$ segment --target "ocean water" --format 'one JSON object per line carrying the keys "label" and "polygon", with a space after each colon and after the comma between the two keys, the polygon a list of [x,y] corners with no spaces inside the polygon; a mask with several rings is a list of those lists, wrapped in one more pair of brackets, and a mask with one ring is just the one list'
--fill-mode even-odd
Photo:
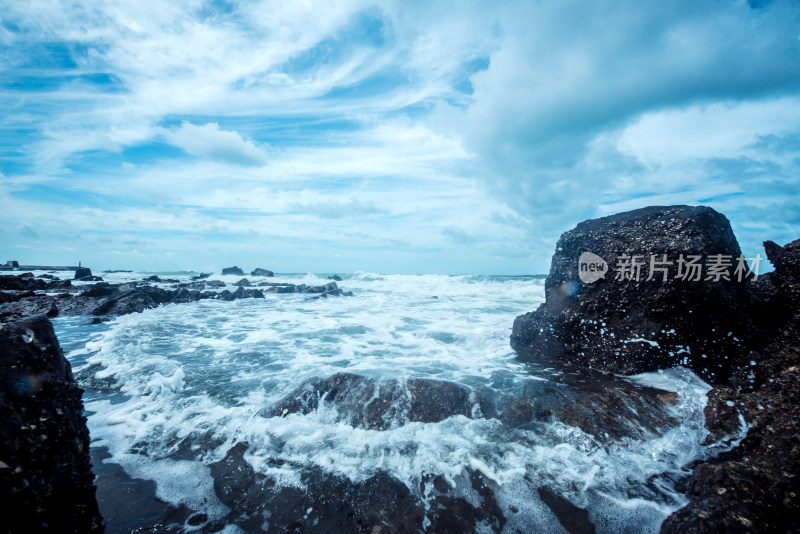
{"label": "ocean water", "polygon": [[[104,463],[118,465],[132,478],[153,481],[158,500],[204,514],[211,521],[225,521],[231,510],[216,497],[210,465],[221,460],[237,443],[247,444],[245,459],[255,471],[271,476],[281,486],[303,487],[299,469],[306,465],[359,483],[382,471],[401,481],[423,503],[419,482],[429,475],[442,475],[458,492],[468,471],[479,471],[489,483],[506,518],[505,532],[567,532],[537,491],[544,487],[586,511],[598,532],[657,532],[663,519],[686,502],[679,486],[691,463],[711,453],[700,444],[705,436],[702,411],[708,386],[682,367],[623,380],[676,392],[678,399],[666,408],[675,422],[664,427],[605,442],[556,417],[536,424],[511,424],[485,414],[478,399],[533,395],[545,386],[559,387],[560,372],[518,362],[508,344],[514,317],[535,308],[544,300],[544,278],[423,275],[381,275],[361,272],[348,275],[338,285],[355,296],[312,300],[307,294],[266,294],[266,298],[169,305],[90,326],[85,317],[56,317],[53,325],[82,388],[93,448],[105,451]],[[271,410],[304,382],[345,372],[384,382],[421,378],[452,381],[474,391],[474,408],[470,416],[456,415],[435,423],[411,422],[399,415],[382,430],[351,426],[335,404],[323,402],[311,412],[271,415]],[[329,282],[324,275],[278,275],[268,281],[319,285]],[[153,273],[116,273],[103,276],[111,282],[139,279]],[[185,281],[194,273],[156,273]],[[231,284],[241,277],[211,276]],[[241,527],[230,523],[224,532],[242,532]],[[181,523],[174,528],[192,531],[193,526]]]}

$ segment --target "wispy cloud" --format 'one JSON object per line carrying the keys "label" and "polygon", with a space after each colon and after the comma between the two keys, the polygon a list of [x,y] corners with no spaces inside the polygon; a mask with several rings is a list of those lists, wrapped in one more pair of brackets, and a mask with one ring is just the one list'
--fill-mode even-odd
{"label": "wispy cloud", "polygon": [[[800,159],[800,50],[792,2],[778,0],[754,7],[745,2],[645,4],[634,0],[590,2],[419,3],[359,0],[336,2],[168,2],[157,0],[94,3],[46,0],[6,3],[0,18],[0,67],[5,75],[0,87],[0,249],[13,256],[21,245],[48,263],[77,256],[98,265],[161,268],[209,267],[208,262],[266,260],[265,243],[287,270],[328,269],[334,256],[342,270],[462,271],[465,264],[493,272],[544,272],[558,234],[584,218],[654,203],[707,203],[727,213],[746,249],[753,250],[763,238],[786,241],[800,235],[800,214],[797,163]],[[116,250],[119,260],[108,259],[101,250]]]}

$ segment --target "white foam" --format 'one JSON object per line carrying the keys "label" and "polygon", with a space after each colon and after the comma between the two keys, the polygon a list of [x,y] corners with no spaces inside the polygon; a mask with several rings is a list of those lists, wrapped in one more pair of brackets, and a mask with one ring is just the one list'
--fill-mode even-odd
{"label": "white foam", "polygon": [[[666,484],[654,490],[645,488],[653,477],[680,472],[690,460],[702,456],[702,411],[707,386],[685,369],[639,375],[630,380],[680,393],[675,411],[684,421],[683,425],[646,441],[627,440],[605,448],[577,428],[557,422],[542,430],[507,429],[498,420],[455,416],[436,423],[413,422],[382,431],[353,428],[344,422],[331,403],[309,413],[270,418],[268,410],[307,379],[345,371],[379,379],[426,377],[455,381],[473,387],[491,387],[492,379],[544,381],[547,377],[529,376],[510,350],[508,339],[515,315],[536,308],[543,300],[543,281],[527,279],[494,280],[477,277],[379,275],[356,273],[337,283],[356,297],[312,300],[301,293],[227,302],[209,301],[163,307],[119,318],[68,356],[99,367],[97,378],[113,379],[123,398],[90,400],[86,405],[93,444],[108,446],[112,459],[133,475],[156,480],[160,499],[200,507],[212,518],[225,513],[213,496],[207,465],[222,458],[235,443],[249,443],[245,461],[284,485],[300,485],[300,474],[292,465],[314,466],[358,482],[384,469],[417,493],[426,474],[441,475],[467,497],[465,472],[478,470],[493,487],[504,510],[513,505],[520,511],[507,514],[509,531],[534,524],[544,532],[558,532],[561,525],[536,494],[536,484],[546,485],[580,507],[591,506],[601,533],[639,521],[654,528],[680,503],[680,496]],[[329,280],[313,275],[290,275],[271,280],[321,285]],[[181,440],[191,442],[195,460],[172,460]],[[627,495],[632,484],[646,496]],[[185,472],[187,481],[173,481]],[[285,460],[281,466],[267,460]]]}

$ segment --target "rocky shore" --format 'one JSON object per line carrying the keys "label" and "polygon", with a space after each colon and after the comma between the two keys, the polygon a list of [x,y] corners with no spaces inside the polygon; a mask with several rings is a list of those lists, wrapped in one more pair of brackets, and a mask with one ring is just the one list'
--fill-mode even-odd
{"label": "rocky shore", "polygon": [[[726,451],[695,467],[685,492],[691,502],[666,519],[661,532],[784,532],[800,530],[800,422],[800,239],[782,247],[769,241],[764,244],[766,254],[776,271],[761,276],[740,267],[741,252],[726,217],[707,207],[674,206],[645,208],[584,222],[560,237],[546,283],[546,301],[536,310],[516,318],[510,342],[522,360],[548,364],[564,364],[595,371],[631,374],[682,365],[690,368],[712,385],[706,410],[707,445],[716,444]],[[698,264],[699,273],[689,267]]]}
{"label": "rocky shore", "polygon": [[[59,280],[47,274],[35,278],[32,273],[0,276],[0,304],[8,304],[0,308],[0,320],[42,314],[52,318],[61,315],[95,317],[98,321],[104,318],[139,312],[162,305],[194,302],[202,300],[215,300],[230,301],[247,298],[265,298],[264,292],[284,294],[295,293],[307,294],[314,298],[323,298],[337,296],[353,296],[352,292],[343,292],[334,281],[319,286],[261,281],[255,283],[245,278],[233,284],[237,289],[229,290],[225,282],[198,277],[188,282],[182,282],[176,279],[161,280],[157,275],[140,281],[117,284],[106,283],[101,277],[94,276],[88,268],[81,268],[76,272],[74,280]],[[272,277],[272,272],[257,268],[251,276]]]}

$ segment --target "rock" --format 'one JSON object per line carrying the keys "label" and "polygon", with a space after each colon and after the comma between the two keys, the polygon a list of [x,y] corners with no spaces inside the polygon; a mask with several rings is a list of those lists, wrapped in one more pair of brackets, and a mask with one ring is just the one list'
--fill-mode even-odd
{"label": "rock", "polygon": [[89,451],[89,436],[81,398],[82,391],[74,380],[69,363],[63,356],[51,324],[44,316],[34,316],[12,322],[4,323],[0,332],[0,458],[4,464],[0,468],[0,499],[6,512],[3,518],[3,532],[25,533],[30,532],[77,532],[98,533],[104,531],[95,496],[94,476],[91,470]]}
{"label": "rock", "polygon": [[59,315],[59,309],[55,298],[45,295],[35,295],[23,298],[0,308],[0,320],[6,320],[34,315],[45,315],[51,318],[55,317]]}
{"label": "rock", "polygon": [[260,268],[256,268],[251,272],[251,276],[256,276],[271,277],[275,276],[273,272],[266,269]]}
{"label": "rock", "polygon": [[43,290],[47,288],[48,284],[46,281],[29,277],[24,277],[9,275],[0,276],[0,290],[7,291],[22,291]]}
{"label": "rock", "polygon": [[[507,384],[500,388],[481,392],[480,405],[485,418],[499,419],[508,427],[538,432],[547,432],[547,425],[556,420],[579,429],[593,437],[597,443],[606,446],[627,438],[645,440],[654,435],[661,435],[679,425],[673,410],[673,402],[678,399],[675,394],[659,389],[643,386],[611,373],[605,373],[569,364],[556,362],[548,366],[556,372],[548,381],[538,380]],[[536,375],[541,376],[541,369]]]}
{"label": "rock", "polygon": [[[744,305],[747,283],[735,280],[734,270],[741,253],[728,221],[723,215],[707,207],[670,206],[650,207],[583,222],[559,238],[545,286],[546,301],[535,311],[518,317],[514,324],[510,343],[522,360],[540,362],[558,361],[624,374],[632,374],[685,364],[711,383],[724,383],[745,353],[744,347],[753,329],[752,321]],[[717,254],[727,255],[731,261],[730,280],[707,280],[707,269],[703,269],[699,281],[677,279],[679,256],[701,255],[701,263],[709,264]],[[647,260],[638,279],[617,279],[620,257],[641,256]],[[593,253],[593,262],[605,277],[583,282],[577,266],[583,253]],[[650,260],[663,261],[665,253],[668,265],[656,265],[648,282]]]}
{"label": "rock", "polygon": [[241,287],[251,287],[252,285],[250,281],[246,278],[242,278],[242,279],[234,283],[233,285]]}
{"label": "rock", "polygon": [[258,289],[244,289],[243,287],[239,287],[236,291],[232,292],[225,290],[219,293],[217,298],[221,300],[231,301],[246,298],[265,298],[263,292]]}
{"label": "rock", "polygon": [[81,292],[80,296],[85,297],[106,297],[117,294],[118,290],[117,286],[112,286],[110,283],[102,282],[90,287],[82,292]]}
{"label": "rock", "polygon": [[414,378],[402,381],[380,381],[349,373],[338,373],[324,380],[316,378],[306,382],[272,408],[270,412],[273,416],[284,416],[291,413],[308,413],[317,409],[321,402],[330,403],[335,406],[341,420],[354,427],[376,430],[384,430],[413,422],[438,422],[455,415],[461,415],[472,418],[474,414],[480,414],[479,402],[471,389],[452,382],[422,378]]}
{"label": "rock", "polygon": [[32,297],[36,294],[32,291],[0,291],[0,304],[15,302],[27,297]]}
{"label": "rock", "polygon": [[157,283],[163,282],[162,281],[157,275],[153,275],[143,279],[146,281]]}
{"label": "rock", "polygon": [[208,278],[213,273],[201,273],[199,274],[190,278],[193,280],[202,280]]}
{"label": "rock", "polygon": [[328,280],[338,281],[342,281],[342,280],[341,276],[337,275],[332,275],[327,277]]}
{"label": "rock", "polygon": [[[226,523],[234,523],[245,532],[333,532],[346,534],[371,533],[399,534],[403,533],[430,532],[456,533],[486,531],[501,532],[506,521],[493,495],[494,484],[478,472],[469,470],[454,481],[461,490],[453,488],[442,476],[428,475],[420,484],[419,493],[426,496],[425,503],[402,482],[381,470],[365,480],[357,482],[324,471],[318,466],[291,466],[301,470],[300,487],[278,485],[275,480],[254,470],[244,458],[249,446],[239,442],[227,452],[225,459],[210,465],[216,494],[220,501],[231,509]],[[279,468],[287,462],[279,459],[267,459],[268,464]],[[469,499],[455,495],[469,495]]]}
{"label": "rock", "polygon": [[[746,364],[732,374],[730,383],[711,390],[706,410],[706,426],[711,433],[706,444],[718,442],[734,448],[696,467],[688,482],[686,494],[690,503],[673,514],[662,524],[661,533],[742,532],[800,532],[800,406],[797,401],[800,396],[800,239],[781,247],[771,242],[765,242],[766,252],[775,269],[753,284],[753,293],[766,300],[767,308],[780,311],[777,315],[783,321],[773,325],[776,335],[763,346],[753,345]],[[753,309],[757,319],[764,321],[758,309]]]}
{"label": "rock", "polygon": [[222,271],[222,275],[231,275],[244,276],[244,273],[242,269],[236,266],[232,266],[234,267],[228,267],[223,269]]}
{"label": "rock", "polygon": [[205,286],[212,288],[223,288],[226,286],[225,282],[224,282],[220,280],[209,280],[205,281]]}
{"label": "rock", "polygon": [[74,280],[82,280],[86,278],[89,278],[93,276],[90,268],[86,267],[80,267],[75,270]]}

